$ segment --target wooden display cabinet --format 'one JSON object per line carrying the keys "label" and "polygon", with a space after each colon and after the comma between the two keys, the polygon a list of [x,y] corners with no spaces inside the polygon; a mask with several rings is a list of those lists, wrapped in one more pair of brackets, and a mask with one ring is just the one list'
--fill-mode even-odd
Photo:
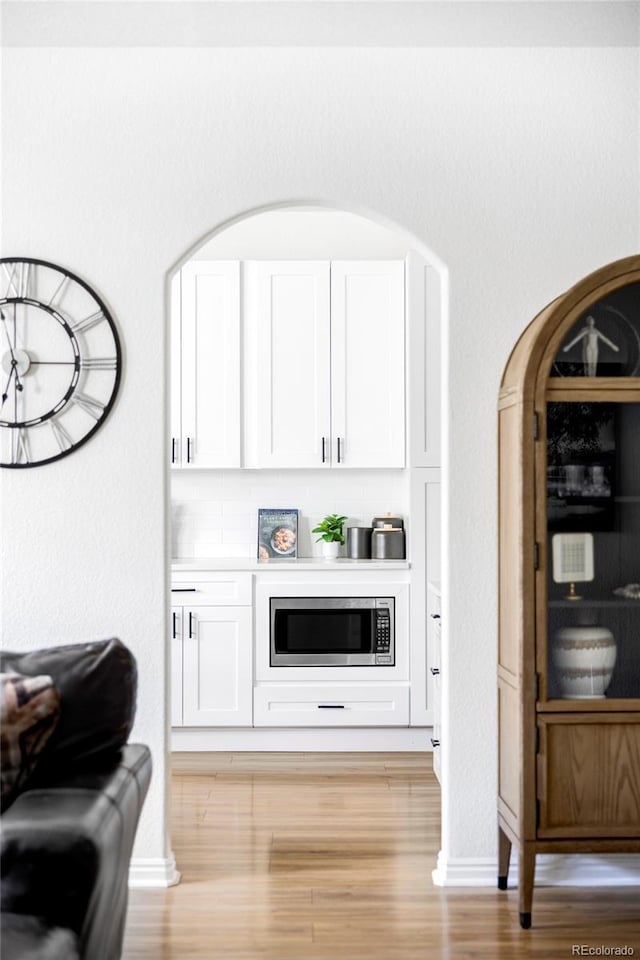
{"label": "wooden display cabinet", "polygon": [[640,480],[640,255],[615,262],[593,273],[545,308],[523,332],[505,368],[499,403],[499,656],[498,679],[499,741],[499,889],[506,889],[512,843],[519,854],[519,910],[521,927],[530,928],[536,853],[640,852]]}

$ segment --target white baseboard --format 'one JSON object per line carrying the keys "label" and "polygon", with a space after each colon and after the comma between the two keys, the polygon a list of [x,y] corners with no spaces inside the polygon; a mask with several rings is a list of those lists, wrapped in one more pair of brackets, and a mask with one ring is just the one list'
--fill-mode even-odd
{"label": "white baseboard", "polygon": [[[539,886],[640,886],[640,856],[633,854],[573,854],[569,855],[538,855],[536,859],[535,884]],[[432,873],[433,884],[439,886],[482,886],[497,887],[498,859],[486,858],[446,860],[440,850],[436,867]],[[515,850],[512,855],[509,876],[509,887],[516,887],[518,880],[518,859]]]}
{"label": "white baseboard", "polygon": [[441,850],[438,855],[436,868],[432,872],[432,880],[435,886],[497,886],[497,860],[492,858],[481,858],[446,860]]}
{"label": "white baseboard", "polygon": [[430,738],[432,728],[424,727],[409,728],[307,728],[293,729],[265,728],[187,729],[173,728],[171,736],[171,750],[177,752],[216,751],[272,751],[345,752],[370,751],[385,752],[417,751],[432,752]]}
{"label": "white baseboard", "polygon": [[129,888],[165,888],[178,884],[181,876],[177,869],[174,855],[167,858],[133,858],[130,863],[129,874]]}

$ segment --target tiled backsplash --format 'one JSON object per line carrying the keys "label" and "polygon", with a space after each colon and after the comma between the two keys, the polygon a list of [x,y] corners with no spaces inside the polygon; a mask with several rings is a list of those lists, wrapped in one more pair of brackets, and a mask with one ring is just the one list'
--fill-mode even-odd
{"label": "tiled backsplash", "polygon": [[298,470],[290,471],[246,470],[206,471],[172,473],[172,554],[174,558],[255,558],[257,548],[257,517],[259,507],[296,508],[300,511],[299,522],[298,557],[320,556],[320,546],[311,530],[327,513],[338,513],[348,516],[346,525],[369,525],[373,516],[387,511],[403,517],[407,527],[408,472],[397,470],[320,471]]}

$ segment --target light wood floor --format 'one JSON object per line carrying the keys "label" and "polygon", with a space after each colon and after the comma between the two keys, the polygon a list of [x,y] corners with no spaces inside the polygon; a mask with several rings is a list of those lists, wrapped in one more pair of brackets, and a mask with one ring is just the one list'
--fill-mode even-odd
{"label": "light wood floor", "polygon": [[537,888],[534,898],[532,930],[522,931],[518,924],[516,890],[436,888],[430,880],[439,847],[439,787],[425,754],[174,754],[173,797],[173,847],[182,877],[182,884],[168,890],[131,891],[124,960],[414,960],[561,960],[573,956],[572,945],[633,947],[636,957],[640,956],[640,889]]}

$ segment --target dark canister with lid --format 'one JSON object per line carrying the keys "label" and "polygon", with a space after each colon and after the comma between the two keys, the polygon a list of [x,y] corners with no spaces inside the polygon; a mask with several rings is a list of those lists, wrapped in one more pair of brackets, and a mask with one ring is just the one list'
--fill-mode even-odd
{"label": "dark canister with lid", "polygon": [[403,529],[398,527],[384,526],[373,528],[371,544],[372,544],[371,555],[373,559],[389,560],[392,559],[405,559],[405,534]]}
{"label": "dark canister with lid", "polygon": [[372,527],[347,527],[347,554],[350,559],[371,559],[371,547]]}
{"label": "dark canister with lid", "polygon": [[374,560],[404,560],[405,552],[404,523],[401,517],[397,517],[390,513],[382,513],[371,521],[373,525],[373,531],[371,535],[371,555]]}

